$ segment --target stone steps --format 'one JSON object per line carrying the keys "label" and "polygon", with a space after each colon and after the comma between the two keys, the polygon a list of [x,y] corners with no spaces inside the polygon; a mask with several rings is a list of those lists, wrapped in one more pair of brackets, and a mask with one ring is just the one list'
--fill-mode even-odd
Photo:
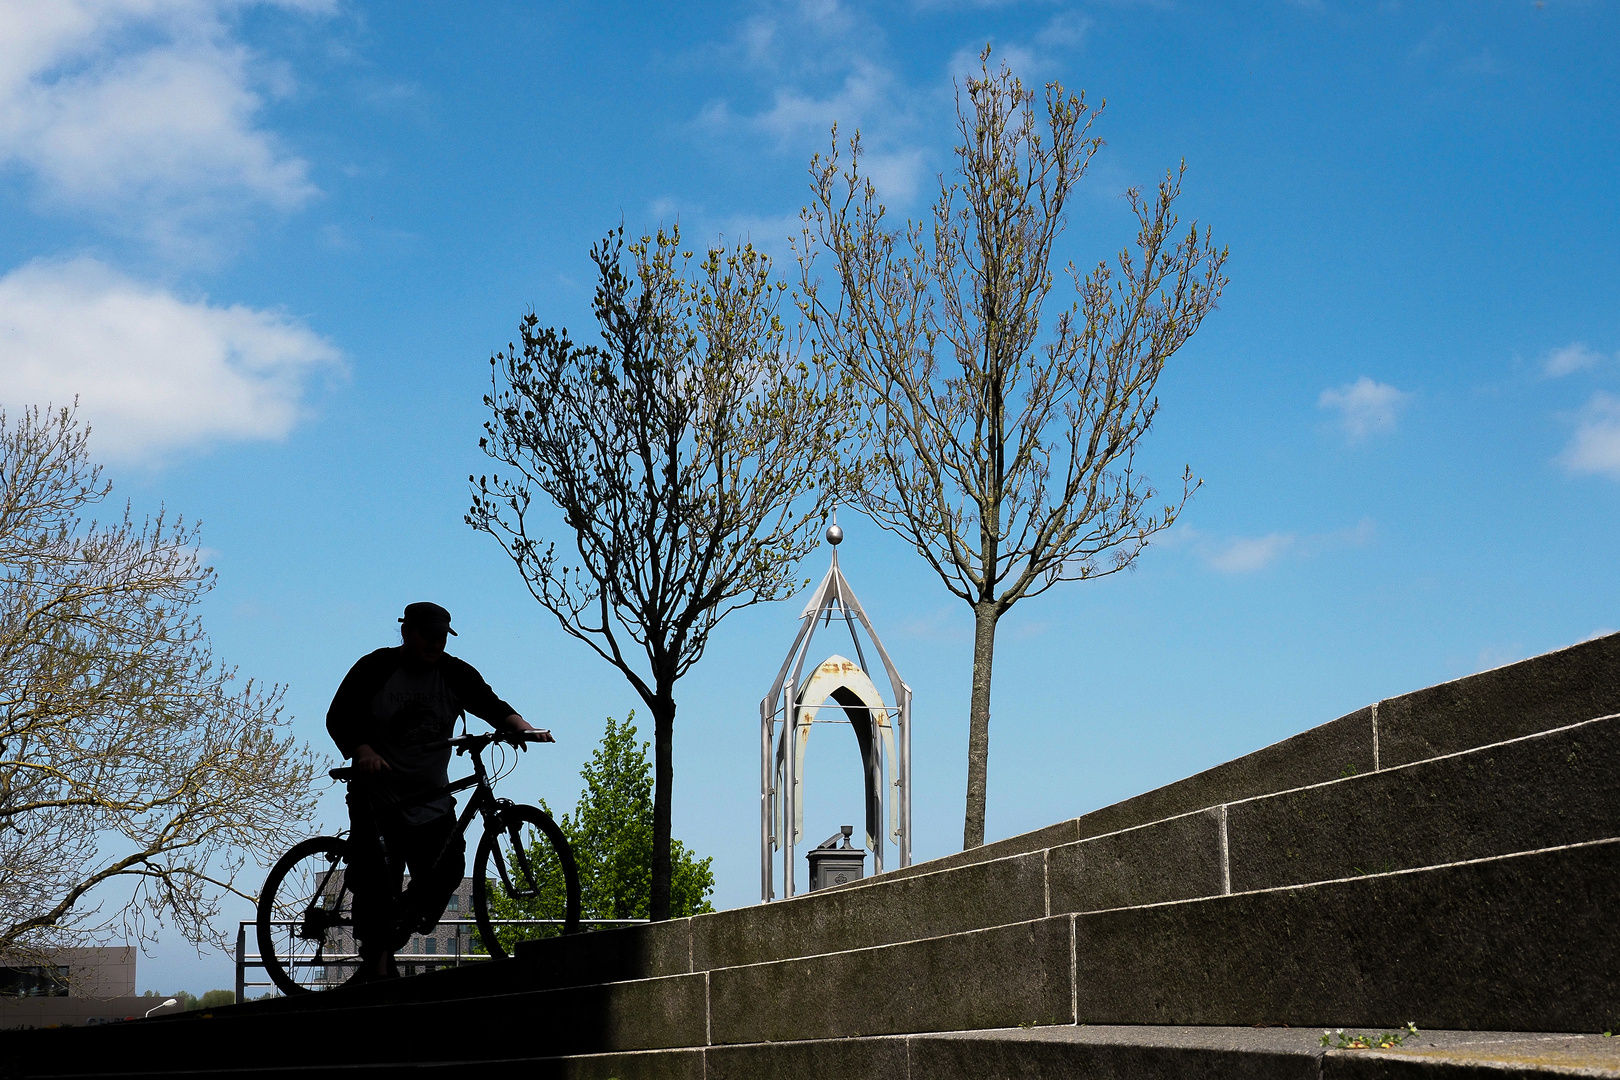
{"label": "stone steps", "polygon": [[632,979],[717,970],[941,937],[1072,913],[1100,912],[1418,869],[1620,837],[1620,716],[1610,716],[1426,761],[1230,803],[1046,849],[897,877],[887,876],[781,902],[570,940],[538,943],[524,950],[544,985],[565,986],[600,977],[610,936],[613,978]]}
{"label": "stone steps", "polygon": [[[463,1061],[507,1062],[519,1046],[541,1047],[544,1054],[672,1067],[681,1056],[651,1051],[703,1051],[707,1063],[721,1047],[755,1047],[745,1055],[787,1053],[757,1044],[802,1045],[810,1061],[853,1041],[990,1029],[1049,1028],[1076,1031],[1098,1024],[1227,1026],[1287,1023],[1296,1028],[1434,1026],[1566,1031],[1612,1029],[1620,948],[1607,926],[1620,858],[1620,841],[1606,841],[1315,884],[1064,915],[925,939],[662,977],[543,990],[521,989],[529,962],[501,965],[502,988],[478,987],[466,971],[402,981],[394,986],[220,1010],[213,1019],[186,1017],[71,1031],[33,1033],[33,1053],[18,1075],[66,1075],[70,1060],[128,1061],[120,1051],[136,1033],[154,1063],[143,1075],[172,1074],[191,1062],[230,1060],[252,1047],[252,1069],[301,1073],[314,1057],[324,1069],[415,1068],[442,1057],[441,1038],[470,1043]],[[1019,1052],[1049,1057],[1069,1052],[1044,1045]],[[1514,901],[1528,894],[1553,898],[1536,908]]]}
{"label": "stone steps", "polygon": [[1620,712],[1620,634],[1613,634],[1492,670],[1387,699],[1195,775],[1076,818],[884,875],[885,879],[1040,850],[1173,817],[1201,809],[1337,779],[1350,770],[1361,775],[1513,739]]}
{"label": "stone steps", "polygon": [[[515,960],[342,991],[102,1028],[0,1035],[0,1077],[84,1075],[311,1075],[465,1070],[531,1076],[928,1076],[1511,1076],[1553,1067],[1526,1059],[1508,1067],[1436,1045],[1428,1055],[1323,1054],[1312,1042],[1323,1027],[1496,1029],[1521,1032],[1611,1031],[1620,1025],[1620,940],[1611,931],[1620,863],[1620,634],[1375,705],[1221,767],[1056,826],[883,876],[768,905],[530,944]],[[1575,1039],[1581,1054],[1610,1045]],[[146,1063],[126,1052],[137,1034]]]}
{"label": "stone steps", "polygon": [[[1315,1030],[1238,1027],[1175,1027],[1084,1025],[971,1031],[570,1056],[530,1056],[499,1058],[438,1057],[406,1063],[343,1066],[319,1063],[257,1069],[214,1067],[199,1059],[172,1065],[165,1074],[180,1080],[250,1077],[320,1080],[375,1075],[510,1077],[537,1080],[740,1080],[847,1077],[925,1080],[941,1077],[1015,1077],[1026,1080],[1398,1080],[1508,1080],[1569,1076],[1620,1078],[1620,1041],[1596,1035],[1426,1030],[1400,1048],[1385,1051],[1324,1049]],[[60,1074],[84,1080],[150,1076],[151,1072],[101,1071]]]}

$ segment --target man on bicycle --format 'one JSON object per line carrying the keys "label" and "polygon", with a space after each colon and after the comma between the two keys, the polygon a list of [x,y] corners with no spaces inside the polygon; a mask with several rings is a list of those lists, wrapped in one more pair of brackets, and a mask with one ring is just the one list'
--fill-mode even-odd
{"label": "man on bicycle", "polygon": [[[358,661],[343,680],[328,711],[327,728],[345,758],[351,758],[366,782],[351,784],[347,799],[351,821],[349,875],[361,964],[353,982],[397,976],[393,955],[413,933],[431,931],[465,873],[465,843],[455,829],[453,796],[426,797],[447,785],[451,749],[443,743],[454,735],[454,720],[467,711],[502,729],[537,732],[537,741],[553,742],[549,733],[533,728],[512,706],[498,698],[475,668],[443,651],[451,629],[449,612],[435,603],[408,604],[401,619],[401,646],[376,650]],[[405,868],[411,872],[411,886],[400,893]]]}

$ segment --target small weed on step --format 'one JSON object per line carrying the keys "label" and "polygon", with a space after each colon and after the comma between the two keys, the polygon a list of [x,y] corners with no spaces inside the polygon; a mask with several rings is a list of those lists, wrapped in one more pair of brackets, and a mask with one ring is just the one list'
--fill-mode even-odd
{"label": "small weed on step", "polygon": [[1410,1022],[1402,1029],[1395,1032],[1386,1032],[1375,1035],[1348,1033],[1343,1029],[1332,1031],[1324,1031],[1320,1040],[1320,1045],[1336,1049],[1390,1049],[1399,1047],[1419,1034],[1414,1022]]}

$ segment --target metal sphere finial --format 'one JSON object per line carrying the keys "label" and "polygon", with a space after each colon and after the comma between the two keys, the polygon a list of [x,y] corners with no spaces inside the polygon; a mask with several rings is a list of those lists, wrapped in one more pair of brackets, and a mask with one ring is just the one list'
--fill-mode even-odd
{"label": "metal sphere finial", "polygon": [[828,543],[836,547],[843,541],[844,536],[843,531],[839,525],[833,523],[828,528],[825,535]]}

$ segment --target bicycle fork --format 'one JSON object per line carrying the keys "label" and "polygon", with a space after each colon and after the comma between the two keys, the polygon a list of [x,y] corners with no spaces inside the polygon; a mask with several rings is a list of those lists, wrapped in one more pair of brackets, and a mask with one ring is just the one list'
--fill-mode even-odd
{"label": "bicycle fork", "polygon": [[[509,819],[504,811],[512,805],[508,800],[497,800],[494,809],[486,818],[486,830],[492,832],[505,831],[510,845],[510,859],[516,866],[509,866],[507,858],[500,857],[499,850],[495,859],[502,889],[509,898],[521,900],[536,899],[539,895],[538,878],[521,834],[521,821],[514,815]],[[520,884],[513,884],[514,869]]]}
{"label": "bicycle fork", "polygon": [[300,939],[318,942],[324,947],[327,932],[334,926],[343,923],[341,911],[327,908],[323,902],[331,899],[329,888],[333,876],[337,869],[337,860],[334,859],[320,878],[310,903],[306,908],[299,926],[298,935]]}

